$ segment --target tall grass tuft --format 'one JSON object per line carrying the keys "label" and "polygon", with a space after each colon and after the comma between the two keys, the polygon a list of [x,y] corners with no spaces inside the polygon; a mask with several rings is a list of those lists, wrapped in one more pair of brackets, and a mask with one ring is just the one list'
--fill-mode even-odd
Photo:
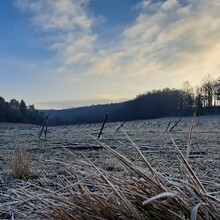
{"label": "tall grass tuft", "polygon": [[31,164],[31,155],[27,150],[27,149],[18,147],[20,148],[16,148],[13,155],[12,156],[12,173],[15,178],[20,178],[18,179],[27,178],[31,175],[31,168],[30,170]]}

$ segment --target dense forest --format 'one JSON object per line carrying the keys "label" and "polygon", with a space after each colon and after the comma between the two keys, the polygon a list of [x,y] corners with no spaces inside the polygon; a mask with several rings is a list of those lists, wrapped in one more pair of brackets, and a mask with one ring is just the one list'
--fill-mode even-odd
{"label": "dense forest", "polygon": [[62,124],[94,123],[102,122],[107,112],[109,113],[108,121],[140,120],[145,119],[149,119],[172,116],[188,116],[196,112],[197,115],[216,114],[220,114],[220,78],[214,79],[209,75],[203,79],[201,86],[193,88],[188,81],[183,83],[182,89],[174,89],[166,88],[162,90],[153,90],[137,96],[135,99],[120,103],[115,103],[103,105],[97,105],[70,109],[58,110],[46,110],[44,113],[50,114],[50,123],[55,125]]}
{"label": "dense forest", "polygon": [[26,106],[26,103],[22,99],[20,102],[15,99],[13,99],[9,102],[7,102],[3,99],[5,98],[0,97],[0,122],[7,122],[20,123],[24,123],[41,124],[43,120],[43,113],[35,109],[34,105],[32,105]]}

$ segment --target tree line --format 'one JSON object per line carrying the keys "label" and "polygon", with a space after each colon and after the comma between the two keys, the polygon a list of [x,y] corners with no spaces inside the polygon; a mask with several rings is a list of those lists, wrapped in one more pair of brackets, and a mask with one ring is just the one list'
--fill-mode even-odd
{"label": "tree line", "polygon": [[44,115],[50,113],[49,123],[53,125],[89,123],[97,123],[102,122],[107,112],[109,113],[108,121],[110,122],[130,120],[136,120],[153,119],[162,117],[177,116],[188,116],[196,112],[197,115],[216,114],[220,114],[220,76],[218,79],[214,79],[208,74],[202,81],[201,85],[194,88],[191,85],[189,81],[184,82],[181,89],[173,89],[167,88],[160,90],[153,90],[137,96],[132,100],[119,103],[115,103],[102,105],[95,105],[77,108],[58,110],[48,110],[40,111],[35,109],[34,105],[27,106],[23,99],[20,102],[15,99],[10,100],[10,102],[6,102],[4,98],[0,97],[0,122],[11,122],[30,123],[39,124],[43,123]]}
{"label": "tree line", "polygon": [[10,100],[10,102],[6,102],[4,98],[0,97],[0,122],[5,122],[22,123],[26,123],[41,124],[43,120],[43,113],[35,109],[34,105],[31,105],[27,106],[23,99],[20,102],[15,99]]}
{"label": "tree line", "polygon": [[201,85],[194,88],[190,85],[189,81],[183,82],[183,89],[172,89],[166,88],[162,90],[154,90],[138,96],[136,98],[134,101],[136,107],[139,106],[136,117],[142,118],[154,118],[159,117],[181,115],[183,116],[190,115],[195,111],[197,115],[212,114],[220,114],[220,107],[219,109],[220,102],[220,78],[214,79],[208,74],[203,80]]}
{"label": "tree line", "polygon": [[50,123],[55,125],[64,124],[94,123],[102,122],[107,112],[109,113],[108,121],[112,122],[117,121],[134,120],[153,119],[162,117],[177,116],[191,116],[195,111],[197,115],[214,114],[220,114],[220,78],[214,79],[208,74],[202,81],[201,85],[194,88],[191,85],[189,81],[184,82],[181,89],[173,89],[167,88],[160,90],[153,90],[137,96],[135,99],[120,103],[115,103],[103,105],[95,105],[87,107],[59,110],[48,110],[43,112],[50,114]]}

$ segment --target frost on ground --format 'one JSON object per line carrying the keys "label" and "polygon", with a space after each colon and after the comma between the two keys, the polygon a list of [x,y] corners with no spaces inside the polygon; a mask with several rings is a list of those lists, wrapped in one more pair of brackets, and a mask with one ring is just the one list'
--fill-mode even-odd
{"label": "frost on ground", "polygon": [[[40,126],[13,124],[2,124],[0,127],[0,200],[2,204],[0,208],[0,218],[12,218],[10,211],[5,212],[6,208],[15,206],[17,201],[12,201],[10,192],[21,187],[25,189],[30,188],[32,184],[36,190],[39,185],[39,194],[41,193],[40,188],[56,189],[56,183],[66,176],[66,167],[73,163],[77,165],[86,157],[90,160],[98,167],[109,173],[114,173],[120,178],[126,177],[126,171],[120,163],[106,152],[95,139],[96,139],[102,124],[88,124],[69,126],[48,127],[47,140],[39,139]],[[101,141],[128,158],[136,165],[147,169],[133,145],[136,145],[141,151],[153,168],[164,176],[174,180],[182,178],[183,174],[181,170],[181,166],[174,145],[175,144],[188,159],[190,164],[201,181],[208,191],[219,197],[220,182],[220,117],[216,116],[209,117],[197,117],[193,125],[191,135],[190,130],[192,123],[192,118],[184,117],[171,132],[166,132],[168,124],[172,127],[179,118],[166,118],[151,120],[128,122],[124,124],[122,128],[116,132],[121,123],[107,123],[102,133]],[[31,176],[21,179],[15,178],[12,174],[12,165],[13,155],[16,148],[25,148],[31,156]],[[26,212],[21,208],[20,212]]]}

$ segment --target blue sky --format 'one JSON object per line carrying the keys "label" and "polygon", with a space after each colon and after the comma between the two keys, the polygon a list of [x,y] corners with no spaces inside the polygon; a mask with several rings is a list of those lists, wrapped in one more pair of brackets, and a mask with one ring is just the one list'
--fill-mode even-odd
{"label": "blue sky", "polygon": [[192,85],[198,85],[206,75],[210,74],[214,77],[220,77],[220,1],[212,0],[126,0],[0,0],[0,95],[8,101],[13,98],[26,100],[27,104],[33,104],[38,108],[65,108],[102,103],[115,102],[133,98],[137,95],[152,89],[160,89],[166,87],[173,87],[180,88],[185,80],[189,80]]}

